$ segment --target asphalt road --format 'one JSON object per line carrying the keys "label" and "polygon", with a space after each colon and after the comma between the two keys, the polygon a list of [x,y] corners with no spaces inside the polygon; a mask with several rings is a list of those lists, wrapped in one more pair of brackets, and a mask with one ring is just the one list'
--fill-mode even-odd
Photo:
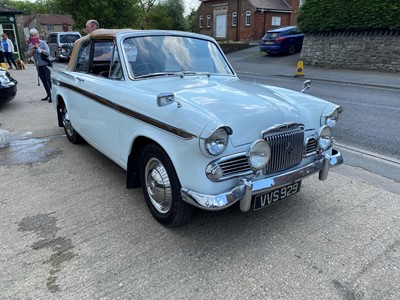
{"label": "asphalt road", "polygon": [[0,108],[0,129],[10,130],[11,146],[0,151],[0,299],[319,299],[400,299],[400,235],[400,195],[383,187],[400,184],[370,173],[344,164],[331,172],[327,181],[320,182],[316,175],[304,181],[300,193],[267,209],[255,212],[243,213],[236,207],[217,213],[196,211],[192,220],[186,225],[177,229],[168,229],[161,226],[150,216],[140,189],[125,190],[125,172],[87,144],[77,146],[69,143],[56,123],[56,114],[51,104],[38,100],[44,96],[44,88],[37,86],[34,68],[29,65],[25,71],[12,71],[20,83],[17,99]]}

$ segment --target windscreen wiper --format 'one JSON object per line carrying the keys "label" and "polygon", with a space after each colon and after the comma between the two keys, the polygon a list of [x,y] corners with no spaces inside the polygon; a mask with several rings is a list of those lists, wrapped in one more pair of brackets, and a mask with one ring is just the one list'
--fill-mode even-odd
{"label": "windscreen wiper", "polygon": [[158,72],[154,73],[151,73],[143,75],[136,76],[134,77],[135,79],[144,78],[156,77],[165,76],[177,75],[180,73],[172,72]]}

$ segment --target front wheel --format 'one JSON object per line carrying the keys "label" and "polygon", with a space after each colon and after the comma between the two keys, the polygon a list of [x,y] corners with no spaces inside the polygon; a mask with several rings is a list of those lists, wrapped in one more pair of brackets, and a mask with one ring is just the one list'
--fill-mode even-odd
{"label": "front wheel", "polygon": [[165,151],[156,145],[150,144],[144,148],[140,160],[140,180],[146,202],[152,214],[158,222],[168,227],[177,227],[187,222],[191,217],[193,211],[193,207],[182,200],[180,191],[181,187],[173,165]]}
{"label": "front wheel", "polygon": [[76,144],[80,144],[83,140],[81,136],[75,131],[71,123],[68,113],[67,108],[64,106],[61,110],[61,116],[65,134],[66,134],[67,138],[71,143]]}

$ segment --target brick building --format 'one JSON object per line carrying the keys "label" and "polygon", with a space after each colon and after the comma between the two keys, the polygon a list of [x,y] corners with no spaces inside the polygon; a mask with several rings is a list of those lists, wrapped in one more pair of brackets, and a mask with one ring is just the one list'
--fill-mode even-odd
{"label": "brick building", "polygon": [[196,13],[197,23],[196,28],[198,32],[222,40],[260,40],[266,31],[272,29],[291,25],[295,25],[299,7],[305,0],[199,0],[201,3]]}

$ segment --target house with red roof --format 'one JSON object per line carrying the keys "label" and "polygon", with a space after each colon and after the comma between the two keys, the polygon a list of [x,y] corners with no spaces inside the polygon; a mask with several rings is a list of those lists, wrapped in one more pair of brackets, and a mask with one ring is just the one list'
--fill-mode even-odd
{"label": "house with red roof", "polygon": [[30,15],[23,15],[24,32],[27,40],[29,37],[29,29],[36,28],[39,32],[41,38],[45,40],[50,32],[61,32],[72,31],[72,27],[75,23],[71,16],[69,15],[47,14],[43,14],[38,13]]}
{"label": "house with red roof", "polygon": [[196,27],[197,32],[214,37],[219,40],[234,40],[238,41],[245,40],[260,40],[266,31],[276,28],[294,25],[296,25],[296,20],[299,8],[304,1],[300,0],[199,0],[201,3],[196,13],[197,23]]}

